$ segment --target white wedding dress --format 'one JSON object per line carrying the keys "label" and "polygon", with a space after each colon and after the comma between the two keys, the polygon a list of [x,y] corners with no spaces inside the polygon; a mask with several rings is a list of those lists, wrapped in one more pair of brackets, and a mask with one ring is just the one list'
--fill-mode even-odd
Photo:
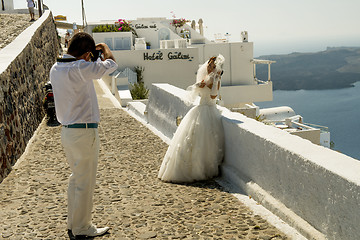
{"label": "white wedding dress", "polygon": [[221,78],[212,78],[213,84],[212,89],[206,86],[201,89],[198,84],[191,85],[192,91],[200,95],[201,99],[199,105],[193,107],[182,120],[173,137],[163,160],[158,176],[162,180],[168,182],[180,183],[185,182],[190,182],[209,179],[218,175],[219,170],[219,166],[222,161],[223,157],[224,146],[223,129],[221,121],[221,114],[217,108],[214,100],[210,97],[218,94],[218,85]]}

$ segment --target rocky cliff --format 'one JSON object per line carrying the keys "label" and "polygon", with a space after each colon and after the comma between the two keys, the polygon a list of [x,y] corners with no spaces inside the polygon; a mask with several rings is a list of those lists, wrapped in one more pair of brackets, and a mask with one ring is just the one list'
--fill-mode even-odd
{"label": "rocky cliff", "polygon": [[[314,89],[332,89],[352,87],[355,82],[360,81],[360,47],[339,47],[337,48],[329,48],[324,51],[313,53],[294,53],[286,55],[271,55],[258,57],[261,59],[266,59],[278,61],[276,63],[271,65],[271,73],[273,82],[274,90],[294,90],[305,89],[309,90]],[[266,66],[257,66],[257,75],[259,79],[267,79],[267,70]]]}

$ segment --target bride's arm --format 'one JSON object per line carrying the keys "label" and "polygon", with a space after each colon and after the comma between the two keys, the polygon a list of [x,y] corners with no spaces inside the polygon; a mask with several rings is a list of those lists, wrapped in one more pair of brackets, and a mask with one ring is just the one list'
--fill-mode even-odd
{"label": "bride's arm", "polygon": [[204,88],[206,86],[211,89],[212,89],[213,84],[214,80],[214,74],[212,73],[208,74],[207,74],[204,79],[200,82],[199,82],[195,85],[200,88]]}
{"label": "bride's arm", "polygon": [[214,83],[215,77],[214,73],[211,73],[207,75],[205,79],[206,86],[211,89],[212,89]]}
{"label": "bride's arm", "polygon": [[211,87],[214,87],[212,88],[211,88],[211,92],[210,96],[213,100],[214,99],[216,98],[218,94],[217,94],[219,90],[220,86],[220,81],[221,80],[217,79],[214,84],[216,85]]}
{"label": "bride's arm", "polygon": [[196,86],[200,88],[204,88],[206,84],[204,80],[202,80],[202,81],[196,84]]}

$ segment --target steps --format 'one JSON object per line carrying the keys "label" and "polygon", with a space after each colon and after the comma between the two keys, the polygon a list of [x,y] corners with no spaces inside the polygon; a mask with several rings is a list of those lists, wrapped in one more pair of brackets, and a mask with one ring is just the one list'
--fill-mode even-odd
{"label": "steps", "polygon": [[144,120],[145,122],[149,122],[147,120],[147,115],[146,108],[147,100],[133,100],[127,104],[128,111],[132,112],[133,113],[137,116]]}

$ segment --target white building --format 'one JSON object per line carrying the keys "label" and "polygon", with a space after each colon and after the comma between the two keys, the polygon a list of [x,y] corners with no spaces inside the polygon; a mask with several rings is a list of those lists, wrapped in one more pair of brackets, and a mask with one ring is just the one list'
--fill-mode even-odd
{"label": "white building", "polygon": [[[92,35],[97,43],[105,42],[113,52],[119,66],[119,70],[105,81],[124,108],[132,100],[127,85],[119,85],[119,83],[126,84],[124,80],[117,79],[125,69],[143,68],[143,81],[149,90],[153,83],[166,83],[184,89],[195,82],[197,68],[211,57],[221,54],[225,57],[224,72],[219,97],[219,104],[253,118],[266,117],[253,102],[272,101],[273,97],[270,66],[275,61],[253,59],[253,43],[248,41],[248,34],[246,30],[241,33],[242,42],[230,42],[220,36],[212,42],[201,35],[201,24],[199,27],[200,33],[195,30],[194,21],[192,27],[186,24],[180,27],[174,27],[172,19],[160,18],[140,18],[136,20],[128,21],[136,33],[130,32],[95,32],[91,31],[97,26],[114,25],[115,21],[103,21],[96,23],[90,23],[85,30]],[[286,127],[286,131],[310,140],[314,143],[330,147],[330,132],[307,126],[299,126],[300,122],[284,118],[276,120]],[[256,64],[268,64],[268,79],[258,80],[256,74]],[[268,109],[276,114],[280,113],[275,109]],[[280,127],[279,123],[273,126]],[[151,45],[150,49],[147,45]]]}
{"label": "white building", "polygon": [[[213,56],[221,54],[225,57],[224,74],[222,80],[222,86],[220,94],[223,105],[227,107],[242,107],[248,103],[266,101],[272,101],[272,83],[270,77],[265,81],[258,81],[256,78],[254,65],[260,63],[265,63],[270,65],[273,61],[258,61],[253,58],[253,43],[248,41],[247,32],[244,32],[242,42],[232,42],[220,41],[212,42],[205,38],[198,32],[186,24],[181,27],[175,28],[172,24],[173,19],[159,18],[137,18],[139,19],[130,21],[132,27],[136,30],[137,36],[130,32],[109,32],[93,33],[92,31],[96,26],[109,24],[113,25],[115,21],[104,21],[96,23],[90,23],[87,27],[86,31],[92,34],[97,43],[104,42],[109,45],[119,65],[119,72],[126,68],[144,67],[143,77],[146,86],[150,88],[152,83],[167,83],[184,89],[195,82],[196,76],[196,72],[199,66]],[[144,42],[151,43],[150,49],[146,49]]]}

